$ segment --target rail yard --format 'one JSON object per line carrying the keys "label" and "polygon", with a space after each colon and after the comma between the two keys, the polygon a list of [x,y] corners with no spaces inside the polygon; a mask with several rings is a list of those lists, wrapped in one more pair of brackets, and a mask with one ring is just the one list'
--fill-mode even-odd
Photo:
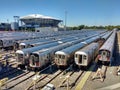
{"label": "rail yard", "polygon": [[0,34],[0,90],[67,90],[120,90],[120,35],[120,31],[118,30],[106,31],[108,30],[70,30],[66,31],[60,31],[38,32],[23,32],[1,31]]}

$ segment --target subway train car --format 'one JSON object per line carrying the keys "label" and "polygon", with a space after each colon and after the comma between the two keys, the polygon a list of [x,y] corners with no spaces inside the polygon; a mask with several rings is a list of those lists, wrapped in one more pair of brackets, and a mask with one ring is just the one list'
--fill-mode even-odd
{"label": "subway train car", "polygon": [[112,35],[111,35],[103,45],[99,50],[98,60],[104,62],[111,62],[112,60],[113,53],[114,49],[115,40],[116,36],[116,31],[113,31]]}
{"label": "subway train car", "polygon": [[99,44],[94,42],[92,43],[87,46],[76,52],[75,53],[74,58],[76,65],[81,66],[85,66],[85,67],[89,65],[92,60],[94,60],[95,57],[98,53],[99,48]]}

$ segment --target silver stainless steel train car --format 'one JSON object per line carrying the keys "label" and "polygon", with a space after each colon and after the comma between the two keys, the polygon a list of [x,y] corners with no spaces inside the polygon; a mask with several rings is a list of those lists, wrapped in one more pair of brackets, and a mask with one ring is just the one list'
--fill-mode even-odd
{"label": "silver stainless steel train car", "polygon": [[92,60],[94,60],[95,57],[98,53],[99,48],[99,44],[97,43],[91,43],[91,44],[87,46],[76,52],[75,53],[74,57],[75,59],[74,58],[76,65],[81,66],[88,66]]}
{"label": "silver stainless steel train car", "polygon": [[113,59],[112,58],[114,47],[115,39],[116,35],[116,31],[115,30],[112,34],[103,45],[99,50],[99,53],[98,58],[100,61],[104,61],[109,62]]}
{"label": "silver stainless steel train car", "polygon": [[75,52],[74,58],[76,65],[81,66],[87,67],[90,63],[93,59],[94,60],[95,57],[98,53],[100,47],[107,39],[111,34],[113,32],[108,32],[108,33],[104,35],[100,38],[101,39],[96,42],[92,43],[89,45],[83,48],[78,51]]}
{"label": "silver stainless steel train car", "polygon": [[73,63],[74,59],[74,53],[81,48],[87,45],[100,38],[99,34],[98,36],[94,37],[84,41],[84,42],[79,43],[75,45],[73,45],[60,51],[57,51],[55,54],[55,62],[58,67],[60,66],[64,66],[62,67],[67,66],[72,63]]}

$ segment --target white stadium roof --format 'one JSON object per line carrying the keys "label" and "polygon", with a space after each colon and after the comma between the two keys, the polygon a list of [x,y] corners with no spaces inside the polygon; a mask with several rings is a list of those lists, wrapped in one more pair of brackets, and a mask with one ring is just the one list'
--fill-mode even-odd
{"label": "white stadium roof", "polygon": [[37,18],[38,20],[38,18],[43,19],[49,19],[60,20],[60,19],[55,18],[51,17],[38,14],[32,14],[30,15],[25,16],[19,18],[21,19],[33,19]]}

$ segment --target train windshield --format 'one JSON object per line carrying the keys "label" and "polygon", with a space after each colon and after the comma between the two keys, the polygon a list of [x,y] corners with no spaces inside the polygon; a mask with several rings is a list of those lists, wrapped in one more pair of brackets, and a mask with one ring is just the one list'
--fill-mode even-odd
{"label": "train windshield", "polygon": [[83,55],[83,59],[86,60],[87,58],[87,56],[85,55]]}
{"label": "train windshield", "polygon": [[101,54],[103,56],[109,57],[110,55],[111,54],[107,51],[100,51],[99,54]]}
{"label": "train windshield", "polygon": [[61,55],[58,55],[58,58],[61,58]]}

